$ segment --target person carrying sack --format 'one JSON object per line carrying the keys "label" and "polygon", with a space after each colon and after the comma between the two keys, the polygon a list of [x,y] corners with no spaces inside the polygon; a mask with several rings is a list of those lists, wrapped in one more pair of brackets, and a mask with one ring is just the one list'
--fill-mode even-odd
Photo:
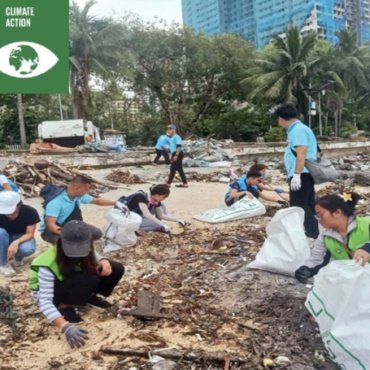
{"label": "person carrying sack", "polygon": [[102,258],[95,253],[93,247],[93,241],[101,238],[102,232],[93,226],[74,219],[63,226],[56,246],[51,246],[32,261],[29,282],[33,298],[38,304],[41,311],[52,324],[59,328],[72,348],[82,346],[88,338],[86,330],[75,324],[84,321],[75,310],[75,306],[84,306],[88,304],[102,308],[109,308],[111,304],[97,295],[109,296],[124,274],[123,264]]}
{"label": "person carrying sack", "polygon": [[327,195],[320,198],[316,201],[315,206],[316,216],[319,222],[324,228],[314,243],[310,258],[300,267],[295,271],[295,276],[301,283],[307,283],[307,279],[317,274],[319,270],[329,262],[330,258],[336,260],[354,259],[364,265],[370,261],[370,217],[358,216],[354,215],[355,207],[360,197],[357,193],[343,193],[338,195]]}
{"label": "person carrying sack", "polygon": [[90,178],[80,175],[76,175],[68,184],[66,188],[49,185],[42,189],[40,193],[44,198],[44,215],[40,224],[39,231],[43,240],[52,244],[56,245],[61,233],[61,227],[69,221],[74,220],[83,220],[80,208],[80,204],[93,204],[103,206],[115,206],[120,209],[124,208],[122,203],[103,198],[95,198],[88,194],[92,182]]}
{"label": "person carrying sack", "polygon": [[287,138],[288,144],[285,149],[284,162],[288,176],[290,206],[296,206],[302,208],[305,213],[304,225],[306,236],[310,238],[316,239],[319,234],[318,223],[314,216],[314,207],[315,197],[314,180],[309,171],[305,166],[306,160],[315,160],[317,156],[317,140],[312,130],[298,119],[298,115],[295,107],[291,104],[285,104],[277,108],[276,112],[279,126],[287,130]]}

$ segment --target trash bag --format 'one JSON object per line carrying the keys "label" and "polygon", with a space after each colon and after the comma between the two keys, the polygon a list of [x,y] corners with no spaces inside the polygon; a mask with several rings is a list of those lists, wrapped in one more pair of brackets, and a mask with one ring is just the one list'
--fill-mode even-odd
{"label": "trash bag", "polygon": [[226,206],[218,208],[210,209],[194,216],[193,218],[200,221],[211,223],[220,223],[232,221],[263,215],[266,211],[265,207],[257,198],[250,199],[246,197],[234,203],[232,206],[228,207]]}
{"label": "trash bag", "polygon": [[370,335],[369,326],[370,296],[368,292],[368,286],[370,279],[370,265],[368,264],[364,267],[352,260],[342,260],[340,261],[333,261],[319,272],[315,277],[313,287],[307,298],[305,305],[318,323],[322,339],[333,361],[337,363],[340,369],[370,369],[370,353],[369,349]]}
{"label": "trash bag", "polygon": [[103,229],[103,253],[107,253],[109,252],[118,250],[126,247],[130,247],[135,245],[137,241],[137,236],[135,232],[139,229],[142,219],[137,213],[131,212],[128,214],[124,214],[121,210],[117,209],[109,209],[105,214],[105,218],[108,222]]}
{"label": "trash bag", "polygon": [[259,269],[286,275],[293,276],[296,269],[302,265],[310,256],[310,250],[307,239],[305,235],[303,224],[304,220],[304,212],[302,208],[296,207],[289,207],[291,208],[282,209],[276,212],[276,213],[269,223],[266,228],[267,237],[261,249],[256,256],[255,260],[246,267],[255,269]]}

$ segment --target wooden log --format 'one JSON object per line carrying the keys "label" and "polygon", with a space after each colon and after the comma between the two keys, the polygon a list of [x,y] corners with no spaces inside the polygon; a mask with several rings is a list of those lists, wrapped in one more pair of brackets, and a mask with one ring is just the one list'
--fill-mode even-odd
{"label": "wooden log", "polygon": [[200,352],[192,351],[182,351],[174,349],[159,349],[151,351],[144,348],[131,349],[131,348],[118,349],[108,348],[102,348],[100,351],[106,354],[119,355],[126,356],[149,357],[149,351],[152,355],[154,354],[162,357],[166,359],[177,360],[182,360],[194,362],[204,362],[229,363],[240,363],[240,364],[249,362],[250,359],[236,356],[232,356],[226,353],[219,353],[209,354]]}

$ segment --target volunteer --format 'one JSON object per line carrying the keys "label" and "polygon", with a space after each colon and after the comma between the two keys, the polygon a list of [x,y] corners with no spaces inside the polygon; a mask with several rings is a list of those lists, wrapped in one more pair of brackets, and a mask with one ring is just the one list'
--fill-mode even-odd
{"label": "volunteer", "polygon": [[315,211],[317,220],[324,229],[315,241],[311,253],[311,257],[306,261],[304,265],[297,269],[295,273],[296,278],[302,283],[306,283],[308,278],[316,274],[320,269],[328,263],[330,258],[337,260],[352,259],[362,263],[364,265],[370,261],[370,217],[366,216],[355,216],[354,213],[355,206],[360,198],[358,194],[354,193],[343,193],[338,195],[327,195],[320,198],[315,202]]}
{"label": "volunteer", "polygon": [[75,324],[83,320],[76,311],[74,306],[83,306],[90,304],[102,308],[109,308],[111,304],[97,295],[109,296],[124,274],[123,264],[105,259],[99,259],[93,248],[93,241],[99,239],[102,235],[100,230],[81,221],[74,220],[68,222],[62,227],[61,234],[56,246],[52,246],[34,259],[31,265],[30,284],[33,297],[37,302],[42,313],[46,316],[47,320],[60,329],[65,336],[67,341],[72,348],[82,346],[87,338],[87,331]]}
{"label": "volunteer", "polygon": [[167,183],[170,186],[177,172],[178,172],[181,178],[182,182],[181,184],[177,184],[174,186],[182,188],[188,188],[187,178],[183,169],[183,162],[184,154],[182,150],[182,140],[181,136],[177,134],[177,129],[176,125],[172,124],[167,127],[167,133],[170,137],[170,143],[171,161],[170,174]]}
{"label": "volunteer", "polygon": [[264,199],[264,200],[276,202],[277,200],[271,194],[261,193],[259,189],[259,185],[261,181],[262,177],[261,173],[257,171],[249,171],[248,173],[229,185],[229,189],[225,195],[224,200],[226,205],[230,206],[239,200],[246,196],[251,199],[254,197]]}
{"label": "volunteer", "polygon": [[283,189],[279,187],[276,187],[270,184],[268,180],[269,179],[269,175],[266,164],[258,163],[258,159],[254,159],[254,163],[249,169],[249,171],[256,171],[260,173],[262,177],[260,182],[258,185],[259,190],[262,191],[274,191],[276,194],[276,196],[273,196],[275,201],[282,204],[286,204],[288,200],[287,198],[287,194],[288,192]]}
{"label": "volunteer", "polygon": [[0,191],[0,275],[9,276],[15,274],[14,268],[10,265],[10,261],[14,258],[14,266],[22,266],[24,257],[28,256],[34,253],[36,249],[35,235],[37,224],[40,220],[38,213],[35,208],[23,204],[19,194],[13,191]]}
{"label": "volunteer", "polygon": [[163,156],[166,164],[170,164],[171,163],[169,155],[170,149],[170,137],[167,133],[159,136],[156,143],[155,147],[156,155],[155,159],[153,160],[153,164],[157,166],[159,159]]}
{"label": "volunteer", "polygon": [[53,188],[53,193],[46,195],[44,193],[44,215],[39,229],[42,239],[50,243],[55,245],[60,236],[61,228],[64,224],[71,220],[82,220],[82,214],[80,208],[80,204],[93,204],[103,206],[116,206],[122,209],[122,205],[118,202],[103,198],[96,198],[88,194],[90,190],[92,181],[90,178],[80,175],[76,175],[68,184],[66,188],[60,187]]}
{"label": "volunteer", "polygon": [[162,202],[170,195],[170,187],[166,184],[159,184],[151,186],[149,195],[141,191],[133,194],[127,197],[120,198],[120,201],[127,206],[129,210],[138,214],[143,218],[140,226],[140,230],[147,231],[162,231],[168,233],[170,232],[170,228],[162,220],[176,222],[185,227],[186,221],[169,216],[165,206]]}

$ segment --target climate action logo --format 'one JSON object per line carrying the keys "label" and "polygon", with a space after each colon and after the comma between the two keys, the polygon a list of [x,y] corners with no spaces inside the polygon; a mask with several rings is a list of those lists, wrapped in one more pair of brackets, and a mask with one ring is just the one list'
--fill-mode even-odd
{"label": "climate action logo", "polygon": [[17,78],[31,78],[36,77],[45,73],[55,66],[58,61],[57,57],[54,53],[44,46],[38,43],[23,41],[11,43],[0,48],[0,71],[9,76]]}

